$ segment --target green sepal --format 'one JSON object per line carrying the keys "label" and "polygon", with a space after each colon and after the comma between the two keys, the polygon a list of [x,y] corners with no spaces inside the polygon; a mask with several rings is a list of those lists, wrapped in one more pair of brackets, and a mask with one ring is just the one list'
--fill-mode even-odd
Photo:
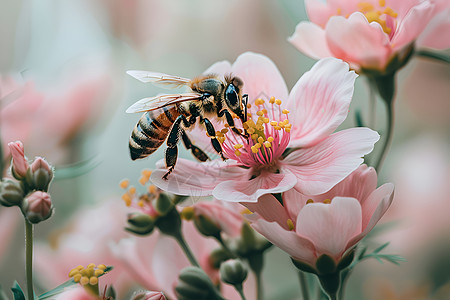
{"label": "green sepal", "polygon": [[[323,289],[327,294],[331,296],[335,296],[338,292],[340,287],[341,282],[340,277],[340,272],[330,273],[332,274],[322,275],[318,275],[319,280],[321,285]],[[336,299],[332,297],[331,299]]]}
{"label": "green sepal", "polygon": [[179,300],[197,299],[212,300],[223,300],[224,298],[218,293],[213,284],[211,280],[201,268],[191,266],[186,268],[181,271],[179,276],[179,280],[175,289],[176,295]]}
{"label": "green sepal", "polygon": [[170,210],[172,210],[174,206],[174,205],[168,195],[164,193],[161,193],[157,199],[155,200],[154,207],[159,214],[159,215],[163,216],[170,212]]}
{"label": "green sepal", "polygon": [[223,262],[231,258],[229,252],[228,252],[222,248],[217,248],[212,251],[209,257],[209,262],[211,266],[215,269],[219,269],[222,262]]}
{"label": "green sepal", "polygon": [[295,267],[300,270],[306,272],[310,273],[317,274],[317,270],[313,267],[310,265],[297,260],[291,257],[291,259]]}
{"label": "green sepal", "polygon": [[316,261],[316,268],[318,272],[319,275],[325,275],[335,273],[335,272],[337,268],[336,263],[334,259],[328,255],[324,254],[322,254]]}
{"label": "green sepal", "polygon": [[161,233],[174,237],[179,237],[181,234],[181,229],[182,221],[180,216],[176,208],[174,206],[166,215],[158,217],[155,223],[155,226],[159,229]]}
{"label": "green sepal", "polygon": [[344,255],[338,264],[337,267],[338,270],[342,270],[346,268],[351,264],[353,260],[355,255],[355,251],[356,247],[355,247],[345,253]]}
{"label": "green sepal", "polygon": [[13,299],[16,300],[25,300],[25,296],[24,293],[21,288],[17,281],[14,281],[13,286],[12,285],[11,290],[13,294]]}
{"label": "green sepal", "polygon": [[217,238],[220,238],[221,228],[216,225],[213,221],[206,217],[202,215],[198,216],[194,218],[194,223],[199,232],[205,236],[209,236]]}

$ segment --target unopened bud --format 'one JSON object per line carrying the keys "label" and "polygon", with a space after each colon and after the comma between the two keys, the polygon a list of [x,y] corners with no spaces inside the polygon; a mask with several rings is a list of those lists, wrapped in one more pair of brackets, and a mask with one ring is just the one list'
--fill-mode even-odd
{"label": "unopened bud", "polygon": [[153,231],[154,227],[154,221],[149,215],[140,213],[133,213],[128,215],[128,219],[127,221],[129,225],[129,226],[125,228],[128,231],[135,234],[140,235],[147,235],[151,233]]}
{"label": "unopened bud", "polygon": [[175,207],[173,207],[167,214],[163,216],[159,216],[156,221],[155,226],[159,229],[161,233],[171,236],[175,237],[179,237],[181,233],[181,229],[182,221],[180,215]]}
{"label": "unopened bud", "polygon": [[15,181],[8,179],[6,179],[0,182],[0,204],[7,207],[14,206],[20,206],[24,198],[24,193],[19,183]]}
{"label": "unopened bud", "polygon": [[179,300],[198,299],[209,299],[214,300],[218,299],[222,300],[223,299],[218,293],[215,289],[214,285],[211,280],[206,274],[203,270],[197,267],[187,267],[180,272],[179,279],[176,287],[175,288],[176,295]]}
{"label": "unopened bud", "polygon": [[23,142],[17,141],[16,142],[12,142],[8,143],[8,146],[10,150],[12,158],[12,163],[11,168],[12,174],[16,179],[21,180],[26,176],[29,165],[26,158],[25,159],[24,151],[24,147],[22,143]]}
{"label": "unopened bud", "polygon": [[41,191],[35,191],[27,196],[24,200],[21,208],[24,215],[30,223],[36,224],[47,219],[52,215],[53,209],[51,198],[49,194]]}
{"label": "unopened bud", "polygon": [[199,215],[194,218],[194,223],[197,228],[199,232],[206,236],[211,236],[216,238],[220,237],[221,229],[218,225],[207,217],[203,215]]}
{"label": "unopened bud", "polygon": [[212,251],[209,257],[209,262],[211,266],[215,269],[219,269],[222,262],[223,262],[231,258],[230,253],[224,249],[222,248],[217,248]]}
{"label": "unopened bud", "polygon": [[36,158],[32,164],[30,169],[27,175],[27,184],[29,184],[31,188],[43,191],[47,191],[50,183],[53,178],[53,171],[51,166],[44,159],[40,157],[36,157]]}
{"label": "unopened bud", "polygon": [[155,201],[154,206],[154,207],[159,214],[159,215],[163,216],[167,214],[174,206],[174,205],[168,195],[164,193],[161,193]]}
{"label": "unopened bud", "polygon": [[220,274],[222,281],[231,285],[240,285],[244,282],[247,277],[248,271],[246,266],[238,259],[231,259],[221,264],[220,269]]}
{"label": "unopened bud", "polygon": [[162,292],[146,291],[148,292],[142,292],[135,295],[132,299],[133,300],[166,300],[166,298]]}

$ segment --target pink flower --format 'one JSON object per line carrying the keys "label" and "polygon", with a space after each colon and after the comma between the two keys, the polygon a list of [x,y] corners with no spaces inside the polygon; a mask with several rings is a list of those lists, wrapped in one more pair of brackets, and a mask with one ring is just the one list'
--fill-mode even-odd
{"label": "pink flower", "polygon": [[[386,66],[397,56],[402,60],[411,46],[438,12],[432,0],[404,0],[400,1],[394,0],[371,0],[367,1],[347,0],[338,0],[325,2],[318,0],[306,0],[305,4],[311,22],[302,22],[297,25],[295,33],[288,39],[295,47],[310,57],[317,59],[332,56],[345,60],[356,70],[369,69],[385,70]],[[434,24],[428,31],[428,45],[441,49],[450,48],[450,24],[448,20],[448,5],[445,17],[440,17],[442,26],[439,36],[435,29],[440,26]]]}
{"label": "pink flower", "polygon": [[[179,246],[173,238],[154,232],[149,237],[141,238],[134,237],[122,240],[117,244],[112,246],[112,250],[134,280],[140,284],[146,289],[163,291],[169,299],[176,299],[175,293],[174,289],[178,281],[178,275],[182,269],[190,265],[189,261]],[[216,285],[219,281],[219,271],[211,266],[211,252],[221,246],[213,239],[206,238],[199,233],[191,222],[183,222],[183,233],[187,243],[203,269]],[[222,293],[226,299],[241,299],[234,288],[228,285],[221,285]],[[254,277],[250,276],[244,286],[246,295],[251,299],[255,284]]]}
{"label": "pink flower", "polygon": [[133,300],[166,300],[166,298],[162,292],[146,291],[148,292],[143,292],[138,294],[133,297]]}
{"label": "pink flower", "polygon": [[20,141],[15,141],[17,142],[12,142],[8,143],[8,146],[10,150],[12,157],[12,169],[13,175],[19,179],[25,177],[29,166],[24,154],[24,147],[22,142]]}
{"label": "pink flower", "polygon": [[41,191],[35,191],[29,195],[25,198],[22,204],[22,211],[28,220],[32,223],[36,224],[47,219],[52,215],[53,209],[51,198],[49,194]]}
{"label": "pink flower", "polygon": [[74,288],[71,288],[56,296],[55,300],[101,300],[101,298],[92,294],[88,292],[83,287],[79,286],[78,286]]}
{"label": "pink flower", "polygon": [[[176,194],[202,196],[211,195],[220,200],[235,202],[256,202],[259,197],[265,194],[278,193],[294,188],[300,192],[308,194],[319,194],[327,191],[358,167],[363,162],[361,157],[373,150],[373,145],[380,138],[377,133],[367,128],[352,128],[332,134],[347,116],[356,74],[348,69],[348,64],[333,58],[323,59],[300,78],[289,95],[283,78],[271,60],[263,55],[246,53],[239,57],[233,65],[224,61],[215,64],[204,73],[222,74],[231,73],[241,78],[245,82],[243,92],[249,95],[251,119],[241,126],[245,126],[251,137],[247,139],[225,130],[216,136],[222,143],[223,152],[228,159],[225,163],[217,159],[202,163],[179,159],[174,171],[167,180],[161,179],[166,172],[161,161],[157,166],[161,168],[153,172],[150,180],[162,189]],[[198,146],[208,145],[211,140],[205,140],[205,131],[194,129],[191,133]],[[220,130],[223,125],[216,123],[216,130]]]}
{"label": "pink flower", "polygon": [[283,205],[271,195],[266,195],[257,204],[249,203],[245,205],[256,214],[249,216],[253,227],[270,241],[295,259],[309,265],[314,268],[316,261],[320,256],[325,254],[331,257],[338,263],[346,252],[353,247],[365,236],[369,233],[390,206],[393,196],[393,185],[388,183],[376,189],[377,177],[375,170],[363,165],[327,193],[315,196],[307,196],[291,190],[283,194]]}

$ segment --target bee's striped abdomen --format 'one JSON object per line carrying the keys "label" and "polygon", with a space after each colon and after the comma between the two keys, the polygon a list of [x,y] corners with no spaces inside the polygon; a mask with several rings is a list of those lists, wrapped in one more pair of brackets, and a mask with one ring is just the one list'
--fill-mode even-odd
{"label": "bee's striped abdomen", "polygon": [[147,157],[159,148],[164,142],[169,133],[174,122],[180,114],[176,107],[176,106],[163,107],[163,108],[147,112],[142,116],[133,130],[129,143],[130,154],[133,161],[134,160]]}

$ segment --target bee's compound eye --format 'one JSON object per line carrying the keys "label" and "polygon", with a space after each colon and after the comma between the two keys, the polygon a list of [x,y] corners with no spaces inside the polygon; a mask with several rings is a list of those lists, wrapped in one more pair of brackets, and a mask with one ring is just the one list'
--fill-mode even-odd
{"label": "bee's compound eye", "polygon": [[236,88],[233,84],[229,84],[227,87],[225,92],[225,96],[227,104],[232,110],[239,107],[239,98],[238,93]]}

